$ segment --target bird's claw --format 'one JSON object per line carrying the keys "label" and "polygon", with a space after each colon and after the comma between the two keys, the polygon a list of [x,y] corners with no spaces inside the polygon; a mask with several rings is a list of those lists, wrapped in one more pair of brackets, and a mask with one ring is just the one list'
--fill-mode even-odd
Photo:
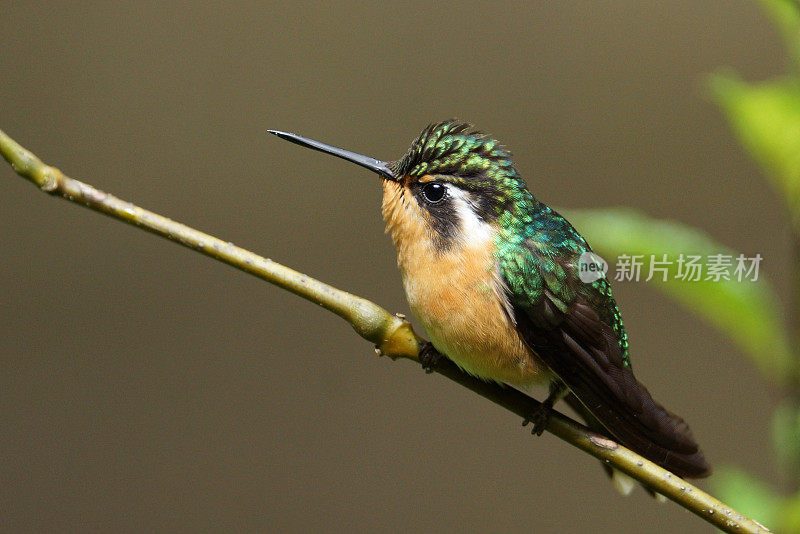
{"label": "bird's claw", "polygon": [[550,391],[546,400],[536,407],[529,415],[524,418],[522,425],[526,427],[529,423],[533,423],[532,433],[540,437],[547,426],[550,417],[553,411],[554,404],[564,395],[567,390],[561,382],[553,381],[550,385]]}
{"label": "bird's claw", "polygon": [[547,426],[552,408],[546,404],[542,404],[530,414],[523,419],[522,426],[526,426],[530,423],[533,423],[531,433],[538,436],[541,436]]}
{"label": "bird's claw", "polygon": [[420,350],[419,355],[419,360],[423,368],[427,374],[432,373],[442,356],[433,346],[431,342],[426,342]]}

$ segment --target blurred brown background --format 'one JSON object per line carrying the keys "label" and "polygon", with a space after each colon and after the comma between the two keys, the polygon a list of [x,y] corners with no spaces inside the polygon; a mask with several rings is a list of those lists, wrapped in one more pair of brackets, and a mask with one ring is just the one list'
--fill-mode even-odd
{"label": "blurred brown background", "polygon": [[[785,65],[779,41],[755,1],[473,3],[434,7],[428,1],[377,7],[359,2],[262,5],[228,3],[0,2],[0,8],[0,128],[55,166],[106,191],[241,245],[398,311],[407,311],[390,241],[381,231],[378,180],[369,172],[269,137],[267,127],[294,131],[385,159],[397,158],[426,123],[452,117],[470,120],[508,145],[534,193],[549,204],[566,207],[630,206],[698,226],[734,250],[765,256],[762,271],[786,294],[789,233],[783,209],[703,92],[704,75],[729,65],[751,80],[780,74]],[[410,364],[381,359],[337,317],[290,294],[149,234],[41,193],[7,168],[0,169],[0,529],[7,531],[383,531],[416,530],[539,532],[711,532],[712,528],[673,504],[657,505],[641,491],[627,499],[617,496],[594,460],[551,436],[532,438],[517,418],[459,387]],[[770,459],[769,417],[778,397],[725,338],[644,284],[618,283],[614,286],[631,336],[637,373],[658,399],[687,418],[714,465],[737,464],[767,479],[777,477]]]}

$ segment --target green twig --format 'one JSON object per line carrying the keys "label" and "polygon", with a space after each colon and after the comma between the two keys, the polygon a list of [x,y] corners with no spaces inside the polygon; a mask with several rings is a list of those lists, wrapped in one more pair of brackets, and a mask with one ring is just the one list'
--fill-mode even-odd
{"label": "green twig", "polygon": [[[348,321],[360,336],[375,344],[378,352],[394,359],[404,358],[416,361],[423,341],[400,316],[393,315],[372,302],[338,289],[229,243],[129,203],[65,175],[59,170],[44,163],[0,130],[0,152],[17,173],[31,181],[44,191],[77,203],[171,240],[265,280],[322,306]],[[599,435],[560,413],[554,412],[547,425],[549,432],[632,477],[726,532],[751,533],[767,533],[768,529],[742,515],[703,491],[604,436]],[[463,372],[447,359],[441,359],[434,368],[436,372],[460,384],[487,399],[522,417],[530,414],[540,405],[537,401],[514,389],[477,379]]]}

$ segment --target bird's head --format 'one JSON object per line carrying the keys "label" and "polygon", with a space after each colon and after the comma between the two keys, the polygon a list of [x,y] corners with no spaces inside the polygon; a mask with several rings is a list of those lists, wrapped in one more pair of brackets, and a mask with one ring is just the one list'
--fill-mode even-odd
{"label": "bird's head", "polygon": [[457,245],[482,240],[507,218],[513,215],[517,205],[534,201],[514,166],[511,155],[494,139],[479,131],[474,130],[470,124],[451,120],[430,125],[423,130],[403,157],[393,162],[382,161],[289,133],[270,131],[283,139],[337,156],[369,169],[381,176],[384,190],[383,213],[396,244],[422,239],[427,240],[438,250],[445,250]]}

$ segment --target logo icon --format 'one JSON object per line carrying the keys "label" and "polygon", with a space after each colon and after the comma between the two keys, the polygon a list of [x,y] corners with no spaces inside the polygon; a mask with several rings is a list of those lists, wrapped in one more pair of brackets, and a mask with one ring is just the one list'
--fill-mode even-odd
{"label": "logo icon", "polygon": [[588,251],[581,254],[576,264],[580,280],[585,283],[591,283],[605,277],[608,270],[608,263],[601,257],[592,251]]}

